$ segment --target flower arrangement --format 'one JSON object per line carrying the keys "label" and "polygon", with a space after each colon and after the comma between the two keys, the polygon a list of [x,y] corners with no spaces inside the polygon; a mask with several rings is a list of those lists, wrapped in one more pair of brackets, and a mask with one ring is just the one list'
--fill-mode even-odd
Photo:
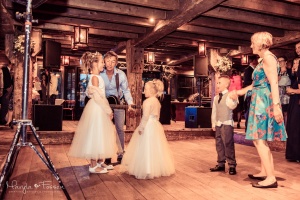
{"label": "flower arrangement", "polygon": [[[17,54],[17,53],[24,54],[25,50],[25,35],[20,35],[16,38],[18,39],[15,39],[14,44],[14,53]],[[32,39],[31,42],[31,46],[30,44],[31,48],[30,53],[32,53],[34,49],[35,43]]]}
{"label": "flower arrangement", "polygon": [[217,58],[216,71],[222,73],[226,73],[230,71],[231,71],[232,66],[232,62],[228,57],[225,56],[221,57],[218,59]]}
{"label": "flower arrangement", "polygon": [[176,75],[177,72],[171,67],[167,66],[166,65],[163,69],[163,77],[169,80],[175,75]]}

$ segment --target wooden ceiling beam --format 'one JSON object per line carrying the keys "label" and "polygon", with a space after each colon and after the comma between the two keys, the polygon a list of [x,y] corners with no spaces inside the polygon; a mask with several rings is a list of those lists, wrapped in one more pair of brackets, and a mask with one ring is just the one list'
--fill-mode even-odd
{"label": "wooden ceiling beam", "polygon": [[13,18],[6,8],[4,6],[1,0],[0,5],[0,35],[4,36],[6,34],[13,34],[15,31],[14,22]]}
{"label": "wooden ceiling beam", "polygon": [[236,21],[253,24],[257,24],[259,25],[272,27],[281,29],[285,29],[299,31],[300,29],[300,21],[298,20],[289,19],[280,17],[267,15],[268,14],[257,13],[249,11],[245,11],[236,9],[222,7],[218,7],[205,13],[202,15],[206,16]]}
{"label": "wooden ceiling beam", "polygon": [[204,41],[220,43],[238,45],[243,45],[250,46],[250,44],[251,44],[249,40],[241,40],[225,38],[215,36],[211,36],[198,34],[177,31],[168,35],[168,37],[178,38],[195,40],[196,41]]}
{"label": "wooden ceiling beam", "polygon": [[249,1],[233,0],[227,0],[226,2],[222,3],[223,6],[227,6],[229,7],[247,10],[258,12],[275,15],[287,17],[297,19],[299,20],[300,16],[300,5],[296,5],[290,6],[291,5],[284,2],[283,2],[271,0],[253,0]]}
{"label": "wooden ceiling beam", "polygon": [[46,14],[59,16],[72,17],[85,19],[101,21],[107,22],[111,22],[123,24],[128,24],[147,27],[154,27],[154,24],[149,21],[148,19],[136,17],[127,16],[109,13],[106,13],[98,11],[88,11],[79,9],[71,8],[67,8],[67,7],[62,11],[58,11],[54,9],[50,9],[47,7],[38,7],[40,8],[34,10],[33,12],[36,13]]}
{"label": "wooden ceiling beam", "polygon": [[[42,37],[44,39],[62,40],[67,40],[65,41],[71,42],[71,35],[59,36],[58,35],[56,36],[47,34],[43,34]],[[117,43],[113,41],[104,40],[93,38],[89,38],[89,42],[92,43],[102,45],[100,44],[112,45],[116,45]]]}
{"label": "wooden ceiling beam", "polygon": [[195,55],[197,55],[197,52],[196,52],[194,53],[193,53],[189,55],[181,57],[179,60],[171,60],[170,62],[166,63],[171,66],[175,66],[187,61],[192,60]]}
{"label": "wooden ceiling beam", "polygon": [[182,0],[184,1],[180,1],[179,9],[175,11],[170,12],[170,13],[167,20],[160,20],[157,24],[153,29],[153,30],[135,42],[134,46],[142,48],[146,47],[165,36],[174,31],[181,26],[186,23],[190,21],[194,18],[216,6],[225,1],[223,0]]}
{"label": "wooden ceiling beam", "polygon": [[111,0],[111,1],[115,2],[126,3],[141,6],[156,8],[164,10],[174,10],[179,8],[179,1],[177,0],[154,0],[156,1],[150,0]]}
{"label": "wooden ceiling beam", "polygon": [[300,42],[300,32],[298,31],[287,31],[284,37],[274,37],[273,41],[273,45],[272,48],[279,47],[290,44]]}
{"label": "wooden ceiling beam", "polygon": [[[103,30],[91,28],[89,28],[89,34],[99,35],[115,37],[126,38],[137,38],[139,34],[121,32],[119,31]],[[57,24],[47,23],[42,24],[37,26],[33,26],[36,28],[47,29],[55,30],[59,31],[72,32],[74,31],[74,27],[72,26]]]}
{"label": "wooden ceiling beam", "polygon": [[205,35],[217,36],[225,38],[237,39],[246,40],[250,40],[250,38],[252,34],[239,32],[224,30],[217,29],[213,28],[204,27],[189,25],[186,24],[178,28],[177,30],[182,31],[193,33],[197,33]]}
{"label": "wooden ceiling beam", "polygon": [[54,17],[56,18],[47,19],[43,19],[39,18],[39,22],[40,24],[43,22],[58,24],[63,24],[75,26],[79,26],[78,25],[90,27],[98,29],[110,30],[126,32],[138,33],[142,34],[146,33],[146,29],[147,28],[128,25],[112,23],[96,21],[92,20],[81,19],[77,18],[65,17]]}
{"label": "wooden ceiling beam", "polygon": [[47,1],[46,4],[51,4],[56,5],[65,6],[82,9],[113,13],[125,15],[136,16],[136,17],[149,18],[153,17],[156,19],[166,19],[166,11],[155,9],[125,4],[121,4],[107,1],[91,0],[70,0],[66,1],[58,0],[50,0],[52,1]]}
{"label": "wooden ceiling beam", "polygon": [[234,21],[228,20],[219,19],[215,18],[201,16],[196,19],[193,20],[188,24],[193,25],[208,27],[226,30],[237,31],[241,32],[252,33],[264,31],[270,32],[273,36],[280,37],[284,36],[284,30],[270,27],[262,26],[260,26],[256,24],[251,24]]}
{"label": "wooden ceiling beam", "polygon": [[[169,44],[178,44],[188,46],[192,46],[197,47],[198,45],[198,41],[194,41],[185,39],[178,39],[174,40],[173,38],[169,38],[167,37],[162,39],[158,42],[165,42]],[[238,49],[238,45],[233,45],[225,44],[215,43],[207,42],[206,45],[206,47],[211,48],[225,48],[234,49]]]}

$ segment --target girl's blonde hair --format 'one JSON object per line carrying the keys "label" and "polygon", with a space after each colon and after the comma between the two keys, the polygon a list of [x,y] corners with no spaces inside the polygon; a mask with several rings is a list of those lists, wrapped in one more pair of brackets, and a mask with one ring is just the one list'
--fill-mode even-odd
{"label": "girl's blonde hair", "polygon": [[80,63],[81,67],[84,72],[85,73],[89,73],[89,75],[91,71],[93,66],[93,63],[96,62],[96,63],[99,62],[99,57],[101,56],[102,58],[102,54],[98,52],[93,53],[91,52],[85,52],[82,56],[80,60]]}
{"label": "girl's blonde hair", "polygon": [[271,34],[268,32],[257,32],[252,35],[251,40],[252,43],[256,43],[260,46],[260,50],[265,49],[269,49],[273,44],[273,38],[272,34]]}
{"label": "girl's blonde hair", "polygon": [[161,80],[157,79],[153,79],[152,81],[149,81],[145,84],[148,84],[155,92],[156,96],[161,98],[163,96],[164,86],[163,82]]}

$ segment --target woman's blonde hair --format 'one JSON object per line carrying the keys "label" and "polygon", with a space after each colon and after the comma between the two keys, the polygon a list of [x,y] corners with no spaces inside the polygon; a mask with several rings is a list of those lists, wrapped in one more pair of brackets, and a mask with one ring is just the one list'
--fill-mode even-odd
{"label": "woman's blonde hair", "polygon": [[271,34],[268,32],[257,32],[252,35],[251,40],[252,43],[256,43],[260,46],[260,50],[265,49],[269,49],[273,44],[273,38],[272,34]]}
{"label": "woman's blonde hair", "polygon": [[155,92],[156,96],[161,98],[163,96],[164,86],[163,82],[161,80],[157,79],[153,79],[152,81],[148,81],[146,84],[150,86]]}
{"label": "woman's blonde hair", "polygon": [[92,69],[93,65],[91,65],[95,62],[99,62],[99,57],[101,56],[102,58],[102,54],[98,52],[93,53],[91,52],[85,52],[82,56],[80,60],[80,64],[82,69],[85,73],[90,73]]}

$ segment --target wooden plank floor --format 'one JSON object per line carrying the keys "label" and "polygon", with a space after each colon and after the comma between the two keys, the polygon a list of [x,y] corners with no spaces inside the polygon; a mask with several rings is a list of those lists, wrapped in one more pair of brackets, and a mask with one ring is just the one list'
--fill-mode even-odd
{"label": "wooden plank floor", "polygon": [[[279,187],[275,189],[259,189],[251,187],[251,181],[247,176],[248,173],[256,173],[259,169],[259,159],[254,147],[236,144],[237,170],[237,175],[231,176],[227,172],[210,172],[208,169],[216,164],[216,155],[214,139],[199,139],[193,140],[170,141],[169,143],[174,155],[176,166],[176,174],[169,177],[165,177],[149,180],[138,180],[131,176],[126,174],[120,173],[118,166],[107,174],[89,174],[87,160],[73,158],[66,156],[70,145],[46,145],[46,149],[50,156],[72,199],[76,200],[87,199],[127,200],[136,199],[179,199],[177,200],[187,199],[192,200],[213,199],[232,200],[230,199],[277,200],[285,199],[294,200],[299,199],[300,189],[300,164],[286,161],[284,157],[284,152],[273,152],[274,159]],[[65,199],[64,193],[59,189],[57,181],[53,177],[48,169],[31,149],[27,148],[22,148],[17,161],[16,166],[8,184],[13,187],[8,188],[5,199],[11,200],[26,199],[34,200],[36,199],[51,200]]]}

